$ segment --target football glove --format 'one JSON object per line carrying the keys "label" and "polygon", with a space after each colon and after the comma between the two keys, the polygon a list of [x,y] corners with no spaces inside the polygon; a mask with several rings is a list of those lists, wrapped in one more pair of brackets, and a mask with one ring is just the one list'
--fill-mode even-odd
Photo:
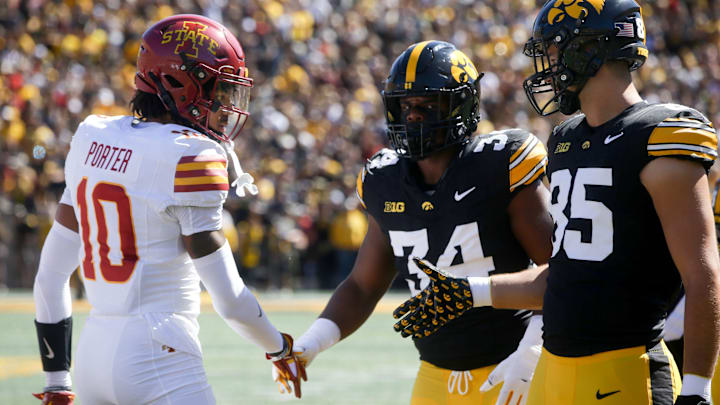
{"label": "football glove", "polygon": [[497,365],[480,388],[482,392],[488,391],[498,384],[504,382],[495,405],[504,405],[508,404],[519,405],[525,405],[527,401],[527,396],[533,375],[542,350],[542,319],[541,315],[535,315],[531,319],[525,334],[518,346],[517,350]]}
{"label": "football glove", "polygon": [[297,354],[293,350],[293,340],[291,336],[282,332],[283,342],[283,350],[277,353],[270,354],[266,353],[266,358],[273,363],[272,373],[273,379],[278,385],[280,393],[294,393],[297,398],[301,398],[301,379],[307,381],[304,364],[297,358]]}
{"label": "football glove", "polygon": [[671,341],[678,340],[684,336],[684,325],[685,303],[685,296],[683,296],[671,313],[667,317],[664,328],[664,341]]}
{"label": "football glove", "polygon": [[694,395],[690,396],[684,395],[680,395],[675,399],[674,405],[711,405],[711,403],[699,395]]}
{"label": "football glove", "polygon": [[32,395],[41,400],[43,405],[49,404],[56,405],[73,405],[74,403],[75,394],[71,391],[70,387],[54,387],[46,387],[43,393],[33,393]]}
{"label": "football glove", "polygon": [[431,335],[444,325],[461,315],[473,306],[473,300],[470,285],[466,278],[456,278],[431,264],[427,260],[412,257],[418,268],[428,275],[430,282],[425,289],[399,306],[392,314],[395,319],[403,318],[394,325],[395,331],[400,333],[404,337],[413,336],[418,339]]}

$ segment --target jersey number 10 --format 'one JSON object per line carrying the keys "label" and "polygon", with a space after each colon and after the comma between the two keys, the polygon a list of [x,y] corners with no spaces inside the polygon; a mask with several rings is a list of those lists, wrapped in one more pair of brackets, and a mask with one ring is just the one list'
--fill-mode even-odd
{"label": "jersey number 10", "polygon": [[[113,283],[123,283],[128,281],[134,271],[138,258],[136,242],[130,200],[125,190],[121,185],[105,182],[101,182],[95,185],[91,195],[97,227],[97,241],[99,245],[100,271],[105,281]],[[92,245],[90,239],[90,226],[88,218],[88,207],[86,199],[87,178],[85,176],[77,187],[77,202],[80,212],[80,224],[84,249],[84,256],[82,262],[83,273],[86,280],[96,280]],[[104,208],[101,202],[115,203],[117,212],[120,249],[122,256],[121,264],[112,264],[109,257],[110,248],[108,244],[108,228]]]}

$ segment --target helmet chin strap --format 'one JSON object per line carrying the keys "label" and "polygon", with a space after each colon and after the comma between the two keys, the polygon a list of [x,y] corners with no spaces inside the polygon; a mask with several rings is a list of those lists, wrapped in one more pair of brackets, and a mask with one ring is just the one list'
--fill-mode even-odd
{"label": "helmet chin strap", "polygon": [[231,187],[235,187],[235,194],[240,197],[245,197],[245,188],[251,195],[257,195],[259,191],[257,186],[254,183],[254,179],[250,174],[243,171],[239,162],[239,160],[234,150],[234,143],[231,141],[221,142],[221,143],[231,160]]}
{"label": "helmet chin strap", "polygon": [[566,115],[570,115],[574,113],[580,109],[580,103],[579,99],[578,92],[566,90],[558,97],[558,107],[560,112]]}

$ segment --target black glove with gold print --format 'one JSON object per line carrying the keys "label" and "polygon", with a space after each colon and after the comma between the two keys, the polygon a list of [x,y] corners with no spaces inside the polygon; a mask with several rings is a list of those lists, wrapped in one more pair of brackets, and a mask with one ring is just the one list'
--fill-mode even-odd
{"label": "black glove with gold print", "polygon": [[397,319],[401,318],[394,326],[395,331],[400,333],[404,337],[413,336],[418,339],[431,335],[441,327],[473,307],[473,300],[470,286],[466,278],[456,278],[431,264],[425,260],[414,257],[412,259],[420,270],[427,274],[431,283],[422,291],[399,306],[393,313],[393,317]]}
{"label": "black glove with gold print", "polygon": [[685,395],[682,395],[677,397],[675,401],[675,405],[710,405],[711,403],[703,398],[702,396],[696,395],[689,396]]}

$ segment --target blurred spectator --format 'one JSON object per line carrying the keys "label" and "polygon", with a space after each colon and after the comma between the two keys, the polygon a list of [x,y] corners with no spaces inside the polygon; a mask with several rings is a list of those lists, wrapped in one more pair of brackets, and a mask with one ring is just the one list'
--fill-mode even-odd
{"label": "blurred spectator", "polygon": [[[258,180],[259,197],[229,202],[234,221],[238,223],[238,260],[251,283],[277,288],[332,287],[335,267],[345,273],[349,258],[329,244],[332,219],[358,217],[347,212],[343,202],[353,194],[354,179],[363,161],[385,144],[382,102],[378,91],[394,57],[412,43],[433,38],[452,42],[469,55],[486,76],[482,79],[483,118],[479,131],[518,126],[533,130],[541,139],[546,139],[552,124],[563,117],[539,118],[530,110],[520,85],[529,72],[530,60],[521,54],[540,0],[491,1],[487,0],[251,0],[240,2],[221,0],[173,0],[166,2],[143,0],[11,0],[0,2],[0,238],[0,286],[31,287],[43,231],[54,214],[54,206],[64,186],[62,168],[70,139],[80,120],[89,113],[128,114],[139,36],[151,22],[178,12],[210,15],[235,31],[249,57],[248,64],[254,81],[252,115],[236,147],[244,168]],[[643,2],[651,58],[635,77],[643,96],[652,102],[672,100],[698,108],[714,121],[720,123],[720,27],[717,3],[709,0],[661,0]],[[263,208],[250,209],[249,202]]]}
{"label": "blurred spectator", "polygon": [[353,208],[348,210],[339,212],[331,223],[330,230],[330,242],[336,252],[336,267],[334,277],[333,285],[336,286],[346,278],[352,269],[354,263],[359,249],[364,239],[368,226],[368,222],[365,214],[357,208]]}

